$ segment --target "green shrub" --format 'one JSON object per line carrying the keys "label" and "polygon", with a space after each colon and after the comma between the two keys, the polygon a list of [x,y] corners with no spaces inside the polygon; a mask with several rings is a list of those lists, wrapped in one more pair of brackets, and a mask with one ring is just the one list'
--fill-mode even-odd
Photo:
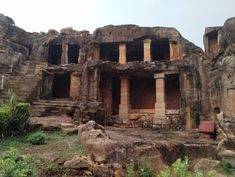
{"label": "green shrub", "polygon": [[9,123],[9,119],[12,111],[12,108],[10,106],[4,105],[5,106],[1,106],[0,109],[0,130],[1,136],[5,136],[4,135],[7,131]]}
{"label": "green shrub", "polygon": [[153,176],[153,172],[151,168],[146,167],[144,168],[140,168],[139,172],[139,176],[142,177],[152,177]]}
{"label": "green shrub", "polygon": [[193,172],[191,176],[194,177],[204,177],[204,176],[203,172],[199,171],[194,171],[196,172]]}
{"label": "green shrub", "polygon": [[179,159],[178,159],[172,164],[174,173],[175,173],[176,177],[188,177],[189,175],[189,158],[187,156],[183,159],[185,160]]}
{"label": "green shrub", "polygon": [[223,159],[221,162],[221,169],[223,173],[228,175],[232,173],[232,167],[230,163],[226,160]]}
{"label": "green shrub", "polygon": [[126,174],[127,172],[126,177],[134,177],[134,162],[132,159],[126,166]]}
{"label": "green shrub", "polygon": [[11,97],[10,95],[7,102],[3,105],[1,105],[0,110],[0,134],[2,137],[19,134],[20,133],[24,131],[27,127],[29,123],[30,113],[30,105],[29,103],[19,102],[16,101],[16,96],[12,93]]}
{"label": "green shrub", "polygon": [[171,172],[169,168],[165,168],[167,169],[162,170],[159,175],[156,176],[158,177],[171,177],[171,175],[172,177]]}
{"label": "green shrub", "polygon": [[20,157],[16,149],[12,148],[10,149],[0,156],[0,176],[3,177],[36,177],[36,174],[33,162],[32,161],[28,156],[22,157]]}
{"label": "green shrub", "polygon": [[38,131],[39,132],[36,132],[28,136],[30,137],[27,138],[27,142],[32,143],[30,144],[36,145],[45,144],[46,136],[46,134],[42,132]]}
{"label": "green shrub", "polygon": [[140,168],[139,171],[139,176],[142,177],[152,177],[153,176],[153,172],[151,162],[149,159],[148,161],[145,165],[145,166]]}

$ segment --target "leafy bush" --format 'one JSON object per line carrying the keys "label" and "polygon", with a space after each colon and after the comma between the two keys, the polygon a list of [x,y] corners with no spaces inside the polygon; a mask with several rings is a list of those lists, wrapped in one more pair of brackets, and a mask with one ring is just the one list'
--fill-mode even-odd
{"label": "leafy bush", "polygon": [[223,159],[221,162],[221,169],[223,173],[228,175],[232,173],[232,167],[230,163],[226,160]]}
{"label": "leafy bush", "polygon": [[145,167],[147,168],[140,168],[139,172],[139,176],[142,177],[152,177],[153,176],[153,172],[151,168]]}
{"label": "leafy bush", "polygon": [[134,161],[132,160],[127,164],[126,169],[126,173],[127,171],[126,177],[134,177]]}
{"label": "leafy bush", "polygon": [[153,172],[151,162],[149,159],[148,161],[145,165],[145,166],[140,168],[139,171],[139,176],[142,177],[152,177],[153,176]]}
{"label": "leafy bush", "polygon": [[175,173],[176,177],[185,177],[189,176],[189,158],[187,156],[183,159],[185,160],[179,159],[178,159],[172,164],[174,173]]}
{"label": "leafy bush", "polygon": [[46,136],[46,134],[42,132],[38,131],[39,132],[36,132],[32,134],[27,138],[27,142],[32,143],[30,144],[36,145],[45,144]]}
{"label": "leafy bush", "polygon": [[28,103],[21,102],[17,102],[16,96],[12,93],[13,94],[9,96],[8,100],[5,104],[1,105],[0,110],[0,135],[3,137],[11,135],[14,135],[22,132],[25,130],[29,123],[30,113],[30,104]]}
{"label": "leafy bush", "polygon": [[171,177],[171,175],[172,177],[171,172],[169,168],[165,168],[167,169],[161,171],[159,175],[156,176],[158,177]]}
{"label": "leafy bush", "polygon": [[12,148],[10,149],[0,156],[0,176],[3,177],[36,177],[36,174],[33,162],[32,161],[28,156],[22,157],[20,157],[16,149]]}

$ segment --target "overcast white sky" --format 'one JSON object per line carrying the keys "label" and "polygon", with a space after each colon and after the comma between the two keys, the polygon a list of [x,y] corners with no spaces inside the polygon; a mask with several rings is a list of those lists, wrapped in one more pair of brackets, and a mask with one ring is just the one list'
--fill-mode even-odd
{"label": "overcast white sky", "polygon": [[122,24],[136,24],[142,26],[160,26],[175,27],[187,39],[202,47],[202,37],[206,26],[218,26],[222,25],[226,19],[235,15],[235,0],[0,0],[0,12],[10,17],[15,21],[16,25],[30,32],[36,31],[37,32],[43,31],[47,32],[50,29],[55,29],[59,31],[61,28],[70,27],[77,30],[81,30],[85,29],[93,32],[95,28],[111,24],[117,25]]}

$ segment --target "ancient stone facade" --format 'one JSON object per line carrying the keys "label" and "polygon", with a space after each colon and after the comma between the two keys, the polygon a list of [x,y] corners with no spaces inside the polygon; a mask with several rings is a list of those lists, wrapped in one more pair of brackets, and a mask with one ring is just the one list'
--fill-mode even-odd
{"label": "ancient stone facade", "polygon": [[[61,108],[72,107],[66,112],[80,122],[92,119],[100,123],[123,123],[135,126],[135,125],[148,126],[189,130],[198,126],[201,120],[214,120],[214,108],[219,108],[228,115],[233,117],[235,112],[234,107],[235,94],[234,89],[234,48],[235,39],[234,18],[227,20],[223,27],[217,27],[207,28],[204,37],[205,53],[197,46],[183,38],[175,28],[155,27],[140,27],[135,25],[107,26],[96,29],[93,34],[86,31],[76,31],[70,28],[63,29],[59,32],[50,29],[47,33],[29,33],[16,26],[13,20],[0,14],[0,54],[1,98],[5,98],[8,88],[13,88],[20,99],[32,102],[35,106],[41,100],[48,100],[44,103],[58,106],[58,100]],[[38,106],[34,111],[42,110],[46,115],[50,112],[47,108]]]}

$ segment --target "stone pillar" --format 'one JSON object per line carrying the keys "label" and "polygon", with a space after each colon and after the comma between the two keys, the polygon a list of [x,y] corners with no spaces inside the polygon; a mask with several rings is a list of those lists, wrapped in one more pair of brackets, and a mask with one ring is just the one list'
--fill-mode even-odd
{"label": "stone pillar", "polygon": [[68,64],[68,44],[63,43],[62,46],[62,51],[61,60],[61,64]]}
{"label": "stone pillar", "polygon": [[154,126],[159,125],[161,125],[166,117],[166,112],[165,95],[165,74],[163,73],[158,73],[160,74],[155,74],[154,77],[156,80],[156,96],[155,109],[155,113],[153,123]]}
{"label": "stone pillar", "polygon": [[146,39],[142,42],[144,42],[144,61],[151,62],[151,40],[150,39]]}
{"label": "stone pillar", "polygon": [[92,59],[100,59],[100,48],[98,44],[95,44],[93,50],[93,55],[92,53],[93,57]]}
{"label": "stone pillar", "polygon": [[180,50],[180,45],[176,42],[178,41],[171,41],[169,42],[170,54],[170,60],[172,61],[176,60],[180,60],[181,59]]}
{"label": "stone pillar", "polygon": [[73,72],[72,74],[71,72],[70,83],[70,96],[73,100],[77,100],[79,95],[78,96],[79,90],[79,85],[80,85],[79,81],[79,77],[77,72]]}
{"label": "stone pillar", "polygon": [[124,43],[120,43],[119,46],[119,63],[121,64],[125,64],[126,62],[126,44]]}
{"label": "stone pillar", "polygon": [[123,123],[127,123],[128,121],[129,106],[130,102],[129,89],[129,81],[128,77],[120,77],[121,83],[120,88],[121,86],[120,90],[121,94],[120,92],[120,97],[119,114],[119,118],[122,122]]}

